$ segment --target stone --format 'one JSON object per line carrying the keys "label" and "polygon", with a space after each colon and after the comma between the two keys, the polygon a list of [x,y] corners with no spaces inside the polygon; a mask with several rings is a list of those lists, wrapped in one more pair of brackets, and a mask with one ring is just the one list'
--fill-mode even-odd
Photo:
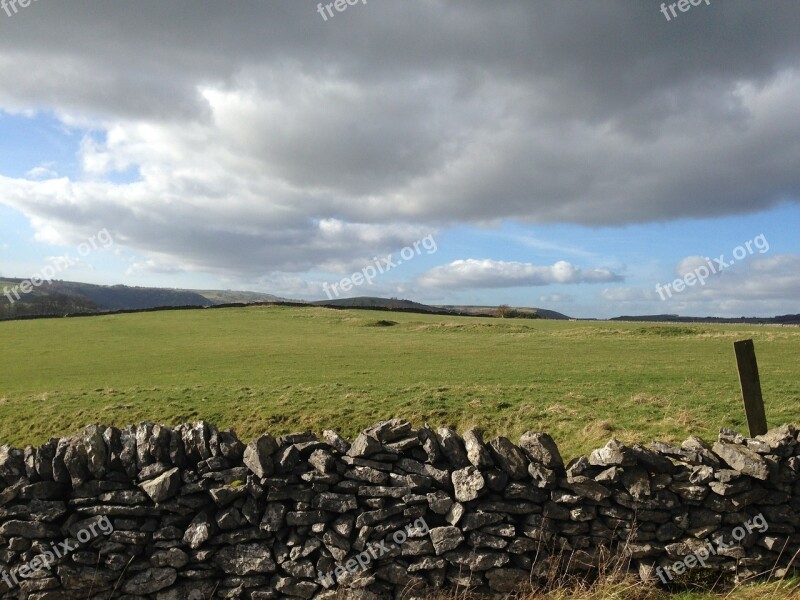
{"label": "stone", "polygon": [[[223,457],[229,460],[236,462],[242,460],[243,454],[246,447],[238,438],[234,431],[230,430],[226,430],[218,432],[218,439],[219,449]],[[173,438],[170,435],[170,440]]]}
{"label": "stone", "polygon": [[648,471],[652,473],[670,474],[674,473],[676,469],[674,463],[668,458],[650,448],[644,446],[640,444],[635,444],[630,450],[639,466],[643,467]]}
{"label": "stone", "polygon": [[441,449],[435,432],[434,432],[427,424],[418,431],[418,436],[422,444],[423,450],[426,454],[428,463],[432,464],[436,464],[445,459]]}
{"label": "stone", "polygon": [[438,442],[445,459],[456,469],[462,469],[471,465],[462,441],[459,437],[456,432],[449,428],[441,427],[437,429]]}
{"label": "stone", "polygon": [[200,513],[193,519],[187,528],[183,537],[183,543],[195,550],[205,543],[211,536],[215,532],[216,528],[210,516],[206,513]]}
{"label": "stone", "polygon": [[91,474],[88,469],[88,460],[86,448],[80,439],[76,438],[62,439],[59,444],[59,448],[63,448],[62,458],[64,466],[69,476],[69,480],[73,487],[77,487],[91,479]]}
{"label": "stone", "polygon": [[497,568],[486,571],[486,577],[489,583],[489,587],[491,591],[497,594],[509,594],[520,590],[525,591],[531,589],[531,577],[527,570],[512,568]]}
{"label": "stone", "polygon": [[493,524],[500,522],[504,518],[502,513],[492,512],[474,512],[465,515],[461,523],[461,530],[467,532]]}
{"label": "stone", "polygon": [[386,421],[382,421],[364,430],[364,434],[382,443],[387,443],[394,442],[403,438],[409,437],[412,432],[412,428],[411,423],[404,419],[391,419]]}
{"label": "stone", "polygon": [[147,422],[143,422],[135,427],[134,434],[136,445],[136,464],[138,471],[156,461],[150,452],[150,446],[149,442],[153,429],[153,423]]}
{"label": "stone", "polygon": [[177,571],[173,568],[165,567],[167,568],[150,568],[136,574],[125,582],[122,586],[122,590],[126,593],[138,596],[142,596],[155,593],[172,585],[177,579]]}
{"label": "stone", "polygon": [[746,440],[744,436],[737,432],[729,428],[721,427],[719,431],[718,440],[720,442],[738,445],[745,444]]}
{"label": "stone", "polygon": [[168,449],[169,463],[180,468],[186,468],[189,464],[187,459],[181,430],[177,429],[171,429],[169,433]]}
{"label": "stone", "polygon": [[328,450],[319,449],[312,452],[308,459],[308,463],[318,471],[321,473],[334,473],[336,469],[336,461],[333,455]]}
{"label": "stone", "polygon": [[474,466],[479,469],[489,469],[493,467],[494,463],[488,450],[483,441],[481,431],[476,429],[469,429],[462,434],[463,441],[468,460]]}
{"label": "stone", "polygon": [[689,476],[689,480],[692,484],[699,485],[707,484],[714,480],[714,469],[708,466],[703,465],[699,465],[692,468]]}
{"label": "stone", "polygon": [[456,501],[445,516],[445,520],[452,525],[457,525],[465,513],[466,511],[464,505]]}
{"label": "stone", "polygon": [[553,489],[557,482],[557,476],[555,471],[535,462],[531,462],[528,466],[528,472],[537,487],[544,489]]}
{"label": "stone", "polygon": [[570,491],[581,497],[590,499],[596,502],[600,502],[605,499],[611,496],[611,491],[606,487],[586,477],[570,482],[562,481],[560,485]]}
{"label": "stone", "polygon": [[769,476],[769,470],[766,463],[762,457],[745,446],[723,442],[716,442],[713,447],[713,452],[732,468],[741,473],[760,480],[766,480]]}
{"label": "stone", "polygon": [[50,440],[38,448],[34,462],[35,471],[43,481],[49,482],[54,480],[53,472],[54,462],[58,440],[52,437]]}
{"label": "stone", "polygon": [[153,502],[157,504],[165,501],[177,495],[181,487],[181,478],[180,471],[176,466],[155,478],[140,484],[140,488],[148,495]]}
{"label": "stone", "polygon": [[621,478],[622,483],[631,495],[636,499],[643,499],[651,494],[648,472],[644,469],[640,467],[629,467],[624,469]]}
{"label": "stone", "polygon": [[515,479],[525,479],[528,475],[528,466],[529,462],[522,450],[513,444],[508,438],[500,436],[493,439],[489,442],[489,447],[495,462],[499,467],[503,471]]}
{"label": "stone", "polygon": [[594,466],[609,467],[613,466],[630,467],[636,465],[636,457],[634,453],[617,439],[613,438],[603,447],[593,450],[589,456],[589,464]]}
{"label": "stone", "polygon": [[[120,446],[119,455],[119,460],[129,477],[133,478],[139,470],[137,465],[136,426],[132,425],[127,427],[120,432],[119,442]],[[57,466],[54,462],[54,468]]]}
{"label": "stone", "polygon": [[307,599],[313,598],[316,592],[321,587],[317,584],[310,581],[304,581],[289,577],[278,577],[275,581],[275,588],[283,594],[290,597],[297,597]]}
{"label": "stone", "polygon": [[737,479],[729,482],[713,481],[708,484],[709,488],[715,493],[721,496],[733,496],[750,490],[752,485],[750,480],[745,477],[741,477]]}
{"label": "stone", "polygon": [[300,454],[297,445],[291,445],[279,449],[274,458],[274,462],[277,472],[282,474],[291,472],[300,460]]}
{"label": "stone", "polygon": [[344,513],[348,511],[357,509],[358,505],[356,495],[340,494],[329,492],[323,492],[315,496],[311,506],[314,508],[340,513]]}
{"label": "stone", "polygon": [[8,445],[0,446],[0,476],[7,481],[15,481],[22,476],[26,474],[26,470],[23,451],[12,447]]}
{"label": "stone", "polygon": [[153,479],[170,470],[173,467],[167,463],[152,463],[144,467],[139,471],[138,478],[141,482]]}
{"label": "stone", "polygon": [[529,500],[540,504],[548,499],[548,493],[544,490],[528,483],[522,483],[515,480],[503,487],[503,497],[507,500]]}
{"label": "stone", "polygon": [[676,482],[671,485],[669,489],[679,495],[682,499],[688,503],[701,503],[709,493],[708,487],[701,485],[696,485],[690,482]]}
{"label": "stone", "polygon": [[[87,590],[98,592],[111,589],[119,579],[119,573],[94,566],[81,566],[73,567],[62,562],[57,568],[58,577],[62,583],[64,590],[75,590],[74,594],[57,592],[50,594],[46,592],[42,595],[44,599],[55,598],[73,598],[78,597],[83,598]],[[37,594],[31,594],[28,598],[32,600],[40,600]]]}
{"label": "stone", "polygon": [[275,572],[276,566],[268,547],[262,544],[252,543],[248,544],[240,544],[221,548],[212,559],[212,563],[218,568],[227,573],[241,576]]}
{"label": "stone", "polygon": [[208,490],[208,493],[215,504],[219,507],[224,507],[238,499],[245,497],[247,494],[247,488],[243,485],[230,485]]}
{"label": "stone", "polygon": [[550,435],[546,433],[529,431],[522,434],[519,441],[519,446],[526,452],[533,462],[543,465],[549,469],[560,470],[564,469],[564,463],[556,444]]}
{"label": "stone", "polygon": [[448,552],[444,556],[445,559],[454,564],[468,567],[470,571],[485,571],[492,568],[502,567],[510,561],[508,554],[499,552],[482,552],[471,549],[469,550],[460,550]]}
{"label": "stone", "polygon": [[236,530],[248,525],[248,521],[244,517],[239,509],[232,506],[217,512],[215,519],[220,530],[227,531]]}
{"label": "stone", "polygon": [[442,491],[427,493],[427,500],[430,510],[435,513],[441,515],[446,515],[452,507],[454,503],[453,499],[451,498],[449,494]]}
{"label": "stone", "polygon": [[712,451],[710,446],[700,438],[696,436],[691,436],[681,443],[681,449],[689,452],[690,456],[689,463],[696,465],[705,465],[717,468],[721,468],[722,464],[719,459]]}
{"label": "stone", "polygon": [[169,464],[169,448],[171,436],[171,429],[159,424],[154,424],[149,441],[149,452],[155,461]]}
{"label": "stone", "polygon": [[790,457],[798,444],[797,439],[798,430],[792,425],[785,424],[766,433],[766,434],[756,437],[756,440],[763,442],[769,447],[770,453],[783,458]]}
{"label": "stone", "polygon": [[192,441],[198,460],[206,460],[212,457],[212,453],[210,445],[211,431],[212,427],[206,422],[202,420],[192,424],[190,431]]}
{"label": "stone", "polygon": [[340,454],[346,454],[350,448],[350,444],[339,435],[339,434],[332,430],[324,430],[322,436],[325,441],[336,451]]}
{"label": "stone", "polygon": [[454,471],[451,476],[455,492],[455,497],[458,502],[467,502],[476,499],[484,488],[486,484],[484,478],[478,470],[474,466],[470,466],[465,468]]}
{"label": "stone", "polygon": [[261,478],[270,477],[274,471],[273,456],[278,450],[278,445],[274,437],[268,434],[264,434],[249,443],[246,447],[243,453],[243,462],[255,475]]}
{"label": "stone", "polygon": [[[22,581],[18,592],[36,600],[77,596],[89,588],[97,598],[122,593],[127,598],[153,597],[159,600],[210,597],[276,600],[281,597],[331,599],[339,592],[357,598],[429,597],[426,586],[475,585],[480,593],[509,594],[563,567],[566,573],[596,569],[610,547],[651,580],[656,568],[687,557],[721,537],[728,543],[737,529],[760,514],[762,525],[718,552],[704,566],[716,575],[728,572],[784,571],[797,550],[800,503],[800,451],[795,427],[787,425],[752,439],[724,430],[713,449],[698,438],[690,438],[679,447],[662,443],[628,448],[615,440],[590,455],[572,460],[567,469],[548,435],[526,432],[517,447],[504,437],[484,443],[477,429],[466,432],[463,441],[453,430],[413,429],[407,421],[392,418],[367,429],[354,447],[331,432],[321,440],[307,432],[243,444],[232,434],[203,422],[171,428],[147,422],[121,431],[94,424],[71,438],[52,439],[39,448],[0,449],[0,563],[21,564],[54,542],[72,539],[109,518],[114,528],[77,548],[49,573]],[[364,571],[359,564],[324,583],[318,578],[345,566],[366,550],[373,552]]]}
{"label": "stone", "polygon": [[430,538],[437,556],[449,551],[455,549],[465,540],[461,530],[458,527],[452,526],[435,527],[429,531]]}
{"label": "stone", "polygon": [[58,527],[47,523],[32,521],[10,520],[0,525],[0,536],[7,538],[13,536],[29,539],[46,538],[55,538],[60,536],[60,531]]}
{"label": "stone", "polygon": [[108,452],[104,435],[105,427],[98,425],[93,425],[84,429],[81,435],[86,451],[88,469],[93,478],[100,480],[104,478],[108,467],[109,461]]}
{"label": "stone", "polygon": [[176,547],[163,550],[159,550],[153,553],[150,558],[150,562],[157,567],[170,567],[176,569],[181,569],[189,563],[189,557],[187,553]]}
{"label": "stone", "polygon": [[585,477],[592,472],[592,468],[587,457],[585,456],[580,456],[580,457],[573,459],[567,464],[566,469],[567,480],[571,482],[576,479]]}
{"label": "stone", "polygon": [[355,440],[347,452],[347,456],[365,458],[379,453],[382,451],[382,447],[379,441],[373,437],[369,436],[362,432]]}

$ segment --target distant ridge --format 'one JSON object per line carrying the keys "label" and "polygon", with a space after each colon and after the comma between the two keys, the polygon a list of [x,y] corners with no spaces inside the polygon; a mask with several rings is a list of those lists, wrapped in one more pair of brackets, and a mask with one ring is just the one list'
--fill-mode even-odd
{"label": "distant ridge", "polygon": [[325,300],[310,302],[310,304],[321,306],[355,308],[378,308],[392,310],[413,310],[421,312],[442,312],[442,307],[435,307],[404,299],[372,297],[355,297],[332,300]]}
{"label": "distant ridge", "polygon": [[[5,296],[0,295],[0,320],[10,319],[68,315],[72,316],[118,312],[258,305],[316,306],[343,309],[383,310],[459,316],[500,316],[501,307],[473,305],[428,305],[407,299],[372,297],[367,296],[313,301],[294,300],[260,292],[228,290],[201,290],[143,287],[120,285],[100,285],[77,282],[54,280],[33,288],[32,292],[22,295],[12,305]],[[674,314],[656,314],[652,315],[625,315],[612,318],[608,321],[698,323],[743,324],[775,324],[800,325],[800,314],[790,314],[771,317],[691,317]],[[539,318],[555,320],[568,320],[572,318],[557,311],[534,307],[504,307],[507,316],[517,318]],[[0,277],[0,290],[6,288],[10,290],[25,280],[17,278]]]}
{"label": "distant ridge", "polygon": [[[508,308],[523,316],[528,315],[536,315],[540,318],[555,320],[569,320],[572,318],[560,312],[534,307],[512,307]],[[498,310],[498,306],[462,305],[438,305],[437,308],[441,308],[481,315],[486,316],[492,316],[496,314]]]}
{"label": "distant ridge", "polygon": [[[333,300],[324,300],[312,302],[313,305],[335,308],[350,308],[392,310],[412,312],[422,312],[434,314],[491,317],[499,316],[499,306],[445,305],[428,305],[405,299],[370,297],[355,297]],[[545,309],[525,307],[506,307],[509,318],[537,318],[563,320],[568,320],[571,318],[559,312]]]}
{"label": "distant ridge", "polygon": [[5,296],[0,296],[0,318],[12,318],[87,313],[101,313],[184,307],[208,307],[238,303],[281,302],[289,300],[265,293],[212,290],[193,290],[115,285],[110,286],[58,280],[42,283],[27,294],[21,294],[18,300],[10,290],[25,280],[2,277],[0,281],[0,290],[6,288],[15,300],[12,305]]}
{"label": "distant ridge", "polygon": [[674,314],[660,314],[658,315],[624,316],[615,317],[608,320],[613,321],[652,322],[706,323],[735,324],[800,324],[800,314],[793,314],[770,317],[747,317],[731,318],[713,317],[709,316],[705,317],[687,317]]}

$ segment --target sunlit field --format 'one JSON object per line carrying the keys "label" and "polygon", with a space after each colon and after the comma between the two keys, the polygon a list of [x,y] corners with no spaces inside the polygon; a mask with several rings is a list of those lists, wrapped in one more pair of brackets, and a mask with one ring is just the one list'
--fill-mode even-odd
{"label": "sunlit field", "polygon": [[606,442],[612,435],[625,441],[679,441],[693,433],[712,440],[721,426],[745,430],[732,341],[751,337],[755,342],[770,427],[800,419],[800,328],[771,326],[689,325],[468,318],[371,311],[275,307],[180,311],[0,323],[0,442],[21,445],[40,443],[50,436],[70,434],[91,423],[121,426],[147,420],[171,424],[204,419],[237,431],[244,440],[264,431],[278,434],[309,429],[335,428],[347,436],[381,419],[404,416],[416,424],[449,425],[461,430],[472,426],[514,437],[526,430],[546,430],[555,437],[565,456],[576,456]]}

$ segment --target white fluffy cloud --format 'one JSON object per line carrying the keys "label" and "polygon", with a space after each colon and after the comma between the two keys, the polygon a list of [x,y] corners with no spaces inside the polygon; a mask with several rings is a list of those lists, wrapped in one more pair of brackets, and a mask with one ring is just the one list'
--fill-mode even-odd
{"label": "white fluffy cloud", "polygon": [[457,289],[490,288],[498,288],[524,286],[542,286],[552,284],[594,283],[620,281],[623,277],[606,269],[582,269],[566,261],[559,261],[549,266],[536,265],[529,263],[500,261],[488,259],[467,259],[459,260],[432,269],[418,277],[417,283],[423,287]]}

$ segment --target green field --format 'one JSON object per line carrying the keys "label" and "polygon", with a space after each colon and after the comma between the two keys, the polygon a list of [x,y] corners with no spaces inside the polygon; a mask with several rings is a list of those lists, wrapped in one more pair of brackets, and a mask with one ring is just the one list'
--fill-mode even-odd
{"label": "green field", "polygon": [[[615,436],[625,441],[680,441],[692,433],[713,440],[721,425],[745,431],[732,342],[751,336],[755,341],[770,426],[800,421],[800,327],[729,325],[695,325],[495,319],[314,308],[252,307],[228,309],[159,312],[79,318],[0,322],[0,444],[39,444],[49,436],[70,434],[91,423],[123,426],[148,419],[172,425],[201,418],[236,430],[244,440],[266,430],[276,435],[299,430],[333,428],[348,436],[380,419],[396,417],[462,429],[472,426],[513,437],[526,430],[550,431],[566,456],[577,456]],[[396,326],[375,326],[379,320],[396,321]]]}

